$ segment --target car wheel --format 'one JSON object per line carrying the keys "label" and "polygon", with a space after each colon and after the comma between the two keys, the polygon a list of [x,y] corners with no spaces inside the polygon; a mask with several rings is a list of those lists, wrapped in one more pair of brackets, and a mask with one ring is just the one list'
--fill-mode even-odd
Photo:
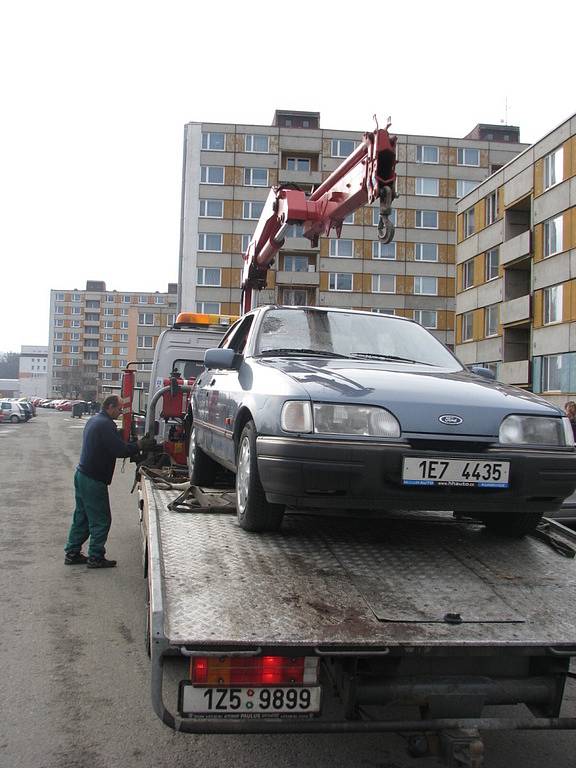
{"label": "car wheel", "polygon": [[503,511],[484,515],[480,518],[488,530],[495,533],[517,538],[524,536],[534,531],[542,519],[543,513],[539,512],[507,512]]}
{"label": "car wheel", "polygon": [[189,477],[192,484],[198,486],[210,486],[214,483],[216,475],[219,469],[219,465],[206,454],[203,450],[199,448],[196,441],[195,431],[193,427],[190,435],[189,452],[188,459]]}
{"label": "car wheel", "polygon": [[284,506],[268,503],[259,476],[257,463],[256,444],[257,433],[253,422],[249,421],[244,427],[240,438],[237,457],[236,478],[236,494],[237,516],[240,527],[247,531],[255,532],[276,531],[280,528],[284,513]]}
{"label": "car wheel", "polygon": [[17,415],[13,414],[10,418],[10,422],[14,424],[17,423],[21,422],[20,421],[19,417]]}

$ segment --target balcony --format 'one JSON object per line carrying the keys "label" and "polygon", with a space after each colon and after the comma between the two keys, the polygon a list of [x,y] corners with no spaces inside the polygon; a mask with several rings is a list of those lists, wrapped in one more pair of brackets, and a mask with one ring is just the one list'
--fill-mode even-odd
{"label": "balcony", "polygon": [[502,382],[508,384],[527,387],[530,383],[530,360],[519,360],[514,362],[500,363],[498,371],[498,379]]}
{"label": "balcony", "polygon": [[279,183],[285,183],[290,182],[302,185],[308,185],[319,186],[322,181],[322,175],[320,171],[301,171],[295,170],[279,169],[278,174]]}
{"label": "balcony", "polygon": [[526,295],[511,300],[502,302],[500,309],[500,321],[502,325],[518,324],[522,322],[529,322],[531,318],[531,295]]}
{"label": "balcony", "polygon": [[319,272],[313,271],[285,271],[279,270],[276,275],[276,285],[283,285],[306,286],[319,286]]}
{"label": "balcony", "polygon": [[500,260],[500,264],[503,265],[529,256],[531,251],[531,232],[527,230],[509,240],[502,243],[499,248]]}

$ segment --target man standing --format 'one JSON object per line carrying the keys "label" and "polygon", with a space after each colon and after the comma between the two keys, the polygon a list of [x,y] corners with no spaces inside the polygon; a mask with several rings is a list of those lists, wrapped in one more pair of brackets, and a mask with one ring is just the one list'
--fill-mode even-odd
{"label": "man standing", "polygon": [[[75,496],[76,505],[65,549],[65,565],[86,564],[88,568],[107,568],[116,566],[116,561],[105,559],[105,545],[111,524],[111,515],[108,492],[108,487],[112,480],[116,459],[136,455],[139,450],[139,443],[125,443],[118,432],[115,421],[120,415],[121,409],[119,398],[113,394],[105,399],[100,412],[87,421],[84,431],[80,460],[74,476]],[[81,551],[82,546],[89,537],[90,541],[87,558]]]}

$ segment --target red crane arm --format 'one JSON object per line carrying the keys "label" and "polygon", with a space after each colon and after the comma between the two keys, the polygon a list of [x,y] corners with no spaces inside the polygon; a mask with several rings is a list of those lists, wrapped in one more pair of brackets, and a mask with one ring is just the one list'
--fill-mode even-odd
{"label": "red crane arm", "polygon": [[359,208],[380,199],[380,210],[379,237],[387,243],[393,239],[394,229],[389,219],[392,202],[395,196],[396,136],[390,136],[387,128],[364,134],[363,142],[317,189],[308,196],[303,191],[282,185],[271,188],[253,237],[244,256],[244,264],[242,280],[242,314],[252,308],[252,290],[260,290],[265,286],[267,273],[283,243],[286,230],[290,224],[303,223],[303,233],[316,248],[320,234],[328,235],[333,228],[339,238],[344,218]]}

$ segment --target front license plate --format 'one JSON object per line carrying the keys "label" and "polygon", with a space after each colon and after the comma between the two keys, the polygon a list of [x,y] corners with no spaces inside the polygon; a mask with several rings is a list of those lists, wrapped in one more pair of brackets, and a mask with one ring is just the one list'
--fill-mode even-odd
{"label": "front license plate", "polygon": [[320,712],[321,686],[297,687],[237,687],[233,688],[199,687],[182,681],[180,685],[180,711],[183,716],[205,715],[220,716],[250,716],[265,717],[283,715],[300,716],[311,715]]}
{"label": "front license plate", "polygon": [[405,457],[403,463],[402,481],[404,485],[453,486],[466,486],[486,488],[507,488],[509,483],[509,462],[505,461],[466,460],[456,459]]}

